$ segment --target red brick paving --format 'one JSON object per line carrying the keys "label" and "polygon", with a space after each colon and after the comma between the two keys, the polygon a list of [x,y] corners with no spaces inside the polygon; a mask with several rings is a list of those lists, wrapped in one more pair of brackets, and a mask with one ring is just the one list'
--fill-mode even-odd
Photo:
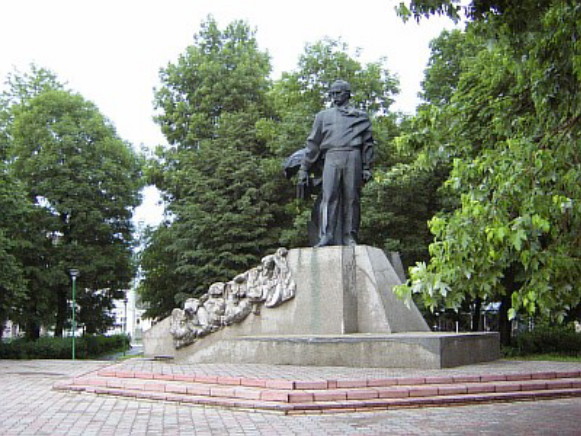
{"label": "red brick paving", "polygon": [[[545,364],[499,363],[433,371],[421,376],[414,370],[394,370],[335,368],[315,368],[270,366],[272,378],[265,378],[264,365],[212,365],[198,365],[168,364],[139,359],[126,362],[71,380],[73,390],[79,392],[86,386],[86,392],[160,400],[249,409],[274,410],[285,413],[302,410],[306,413],[319,413],[323,410],[366,409],[439,406],[485,402],[543,399],[558,396],[581,396],[581,374],[569,365]],[[59,382],[59,390],[68,388]],[[319,378],[312,378],[311,373],[319,374]],[[332,377],[325,380],[326,373]],[[144,381],[135,383],[136,378]],[[344,371],[343,377],[337,372]],[[193,400],[186,396],[196,396]]]}
{"label": "red brick paving", "polygon": [[[101,362],[65,361],[0,361],[0,435],[93,435],[226,434],[304,435],[445,434],[476,434],[577,435],[581,426],[581,398],[566,398],[537,401],[546,397],[548,390],[519,392],[522,402],[480,403],[458,407],[409,408],[411,402],[421,400],[424,405],[430,405],[431,398],[391,398],[390,408],[385,409],[380,399],[360,400],[365,407],[354,407],[344,400],[331,401],[335,408],[323,409],[314,401],[306,410],[292,409],[300,403],[256,403],[256,409],[231,409],[245,405],[242,399],[215,398],[211,402],[202,397],[183,397],[167,391],[169,386],[178,386],[178,382],[166,381],[166,392],[139,392],[143,398],[76,394],[51,389],[54,384],[68,382],[74,377],[82,377],[109,364]],[[431,377],[439,374],[414,374],[415,371],[341,368],[268,367],[183,366],[177,365],[167,374],[215,374],[253,379],[322,380],[368,380],[376,380],[394,377]],[[581,369],[578,364],[498,362],[491,366],[465,367],[442,371],[439,375],[459,377],[478,374],[508,374],[523,371],[532,375],[528,381],[495,382],[497,386],[537,383],[559,382],[558,386],[572,386]],[[129,365],[119,365],[127,372],[141,368],[145,372],[155,372],[149,362],[135,362]],[[559,377],[548,377],[538,380],[533,374],[559,372]],[[490,395],[503,400],[504,392],[496,392]],[[328,389],[312,392],[332,392],[335,387],[328,383]],[[175,397],[182,398],[181,403],[169,402]],[[287,389],[287,393],[303,393],[296,389]],[[390,387],[375,387],[378,393]],[[463,404],[462,396],[457,396],[458,404]],[[137,379],[126,377],[126,383]],[[141,382],[158,383],[152,379]],[[474,394],[475,401],[482,397]],[[239,390],[244,386],[233,386]],[[209,405],[221,407],[199,407]]]}

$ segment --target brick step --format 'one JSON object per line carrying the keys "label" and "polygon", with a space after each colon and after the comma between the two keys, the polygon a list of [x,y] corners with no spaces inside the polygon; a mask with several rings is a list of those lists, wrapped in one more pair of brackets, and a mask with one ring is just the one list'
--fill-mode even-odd
{"label": "brick step", "polygon": [[536,373],[447,377],[399,378],[354,380],[276,380],[228,377],[193,376],[162,374],[132,374],[115,372],[99,371],[54,386],[54,389],[185,403],[251,409],[271,410],[286,413],[305,411],[344,411],[348,410],[466,404],[485,401],[513,401],[552,398],[566,396],[581,396],[581,376],[580,372]]}
{"label": "brick step", "polygon": [[288,402],[269,400],[237,398],[214,396],[191,395],[167,392],[144,391],[92,386],[70,386],[69,390],[104,395],[108,395],[157,401],[167,401],[186,404],[268,411],[286,414],[346,412],[373,410],[386,410],[399,408],[453,406],[483,403],[538,400],[577,396],[581,396],[581,388],[556,389],[468,394],[407,397],[316,401],[298,395],[294,396],[289,392]]}
{"label": "brick step", "polygon": [[97,371],[97,375],[101,377],[109,377],[123,379],[159,380],[224,385],[244,386],[294,390],[315,389],[355,388],[376,387],[385,387],[399,385],[447,384],[464,383],[480,383],[514,381],[541,380],[568,378],[581,378],[581,371],[541,372],[536,372],[501,374],[473,375],[445,376],[410,377],[370,378],[366,379],[308,380],[267,379],[243,377],[205,375],[191,374],[170,374],[143,372],[118,371],[109,369]]}
{"label": "brick step", "polygon": [[75,379],[64,387],[70,386],[80,390],[91,388],[97,388],[120,389],[128,391],[164,392],[174,394],[195,395],[249,399],[283,402],[339,400],[419,397],[428,396],[515,392],[581,388],[581,378],[559,378],[544,380],[500,381],[475,383],[452,383],[396,385],[391,386],[318,388],[313,384],[304,383],[304,389],[288,389],[282,388],[233,385],[225,385],[205,383],[127,379],[95,376]]}
{"label": "brick step", "polygon": [[517,401],[526,401],[577,396],[581,396],[581,388],[565,389],[521,392],[487,393],[464,395],[449,395],[418,397],[398,398],[383,398],[363,400],[317,402],[311,403],[290,403],[285,410],[286,414],[299,413],[316,413],[345,412],[371,410],[385,410],[401,408],[455,406],[479,403],[487,403]]}

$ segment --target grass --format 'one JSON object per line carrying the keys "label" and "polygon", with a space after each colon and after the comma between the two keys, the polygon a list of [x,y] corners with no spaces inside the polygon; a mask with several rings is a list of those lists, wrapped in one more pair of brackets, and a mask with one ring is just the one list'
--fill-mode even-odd
{"label": "grass", "polygon": [[134,358],[142,358],[144,357],[143,353],[138,353],[140,354],[132,354],[130,355],[128,354],[116,357],[116,360],[119,361],[123,361],[128,360]]}
{"label": "grass", "polygon": [[572,355],[566,355],[554,353],[545,353],[543,354],[536,354],[516,356],[505,356],[502,358],[507,360],[524,361],[546,361],[569,362],[581,362],[581,355],[574,356]]}

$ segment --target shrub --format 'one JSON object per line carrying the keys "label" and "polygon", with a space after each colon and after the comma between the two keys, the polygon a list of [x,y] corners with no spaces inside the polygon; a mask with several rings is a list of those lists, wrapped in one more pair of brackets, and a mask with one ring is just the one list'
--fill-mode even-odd
{"label": "shrub", "polygon": [[552,326],[542,325],[536,327],[533,331],[520,333],[515,339],[515,350],[518,355],[538,354],[549,354],[551,353],[576,356],[581,354],[581,334],[576,333],[572,325],[562,325]]}
{"label": "shrub", "polygon": [[[0,342],[0,359],[70,359],[72,356],[72,338],[42,337],[35,341],[31,341],[24,339],[18,339],[7,342]],[[112,336],[83,336],[76,339],[75,344],[75,358],[82,359],[98,358],[106,354],[126,350],[129,348],[129,337],[125,335],[114,335]]]}

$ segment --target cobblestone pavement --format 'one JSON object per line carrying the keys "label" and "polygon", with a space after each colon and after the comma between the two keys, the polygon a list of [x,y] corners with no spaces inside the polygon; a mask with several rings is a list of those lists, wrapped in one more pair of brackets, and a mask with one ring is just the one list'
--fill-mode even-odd
{"label": "cobblestone pavement", "polygon": [[[474,434],[497,435],[581,435],[581,397],[533,402],[502,403],[471,406],[431,408],[323,415],[290,416],[166,403],[84,394],[65,393],[52,390],[52,385],[56,382],[109,366],[112,362],[82,361],[12,361],[0,360],[0,435],[253,435],[463,435]],[[265,365],[213,366],[214,373],[221,371],[243,375],[282,377],[290,373],[295,379],[299,373],[304,377],[343,377],[348,378],[389,373],[399,376],[401,371],[338,368],[270,367]],[[505,373],[507,368],[546,371],[570,367],[579,368],[578,364],[502,362],[487,365],[485,369],[492,373],[502,368]],[[212,371],[211,365],[183,367],[175,364],[162,364],[135,359],[121,365],[144,368],[153,365],[160,365],[168,371]],[[453,369],[454,373],[483,372],[482,365]]]}

